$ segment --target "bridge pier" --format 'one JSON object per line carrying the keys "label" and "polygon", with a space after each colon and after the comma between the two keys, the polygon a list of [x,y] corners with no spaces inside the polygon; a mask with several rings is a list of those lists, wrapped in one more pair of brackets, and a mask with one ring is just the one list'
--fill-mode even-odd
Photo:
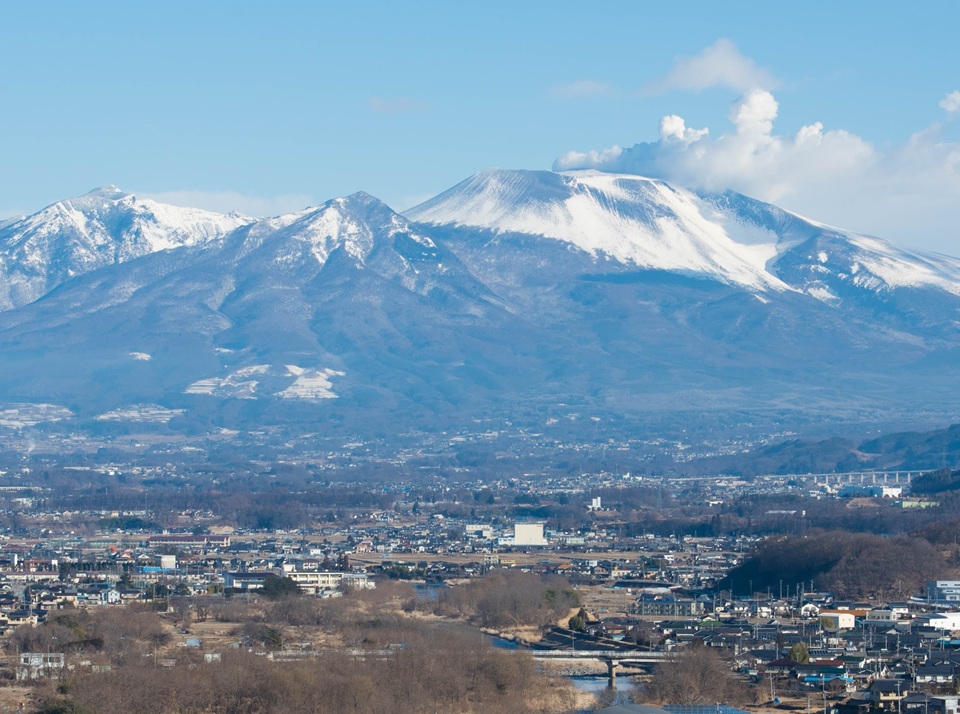
{"label": "bridge pier", "polygon": [[608,687],[612,689],[616,689],[616,671],[620,663],[612,659],[607,659],[608,679]]}

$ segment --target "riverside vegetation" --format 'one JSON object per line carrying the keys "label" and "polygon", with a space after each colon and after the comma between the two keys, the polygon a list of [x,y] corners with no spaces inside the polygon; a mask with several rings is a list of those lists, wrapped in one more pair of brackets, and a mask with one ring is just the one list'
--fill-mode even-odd
{"label": "riverside vegetation", "polygon": [[[17,628],[7,640],[8,654],[24,651],[64,651],[68,668],[60,678],[33,681],[35,710],[44,714],[235,714],[455,712],[470,714],[572,711],[577,707],[577,693],[566,680],[544,677],[526,654],[497,650],[469,623],[539,626],[566,616],[577,598],[562,581],[519,573],[492,576],[456,589],[457,596],[433,602],[417,599],[409,586],[392,582],[372,591],[348,592],[343,598],[318,599],[280,593],[275,599],[232,597],[212,603],[173,597],[164,613],[145,606],[57,611],[42,626]],[[205,637],[202,647],[177,647],[185,632],[207,632],[215,624],[223,634],[218,646]]]}

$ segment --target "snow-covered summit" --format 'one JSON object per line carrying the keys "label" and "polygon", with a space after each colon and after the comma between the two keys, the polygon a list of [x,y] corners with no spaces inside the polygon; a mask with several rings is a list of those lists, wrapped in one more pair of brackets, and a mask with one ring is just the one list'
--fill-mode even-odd
{"label": "snow-covered summit", "polygon": [[[599,271],[663,270],[716,280],[755,293],[797,291],[831,304],[863,292],[882,293],[904,288],[936,289],[960,296],[960,260],[896,248],[883,240],[833,228],[733,192],[714,194],[689,191],[656,179],[591,171],[557,172],[490,169],[479,173],[400,216],[372,195],[360,192],[288,215],[261,219],[173,206],[139,198],[111,184],[54,204],[33,215],[0,223],[0,311],[33,302],[68,280],[91,271],[172,249],[234,245],[240,256],[257,253],[272,263],[316,271],[338,252],[358,264],[403,277],[404,284],[427,290],[420,261],[435,262],[438,272],[452,265],[448,234],[431,226],[452,226],[498,233],[539,237],[597,261]],[[485,245],[476,242],[473,258],[489,263]],[[522,250],[538,252],[535,241]]]}
{"label": "snow-covered summit", "polygon": [[[433,241],[413,226],[408,220],[396,213],[380,200],[364,192],[358,192],[349,196],[331,200],[317,207],[274,219],[268,226],[276,231],[269,241],[278,252],[276,259],[280,262],[294,260],[307,250],[321,267],[335,250],[341,249],[359,263],[364,263],[375,247],[377,241],[388,240],[401,233],[427,248],[435,248]],[[268,224],[255,226],[255,233],[262,233]]]}
{"label": "snow-covered summit", "polygon": [[778,237],[774,232],[728,220],[694,194],[671,186],[659,180],[589,171],[568,172],[488,170],[480,173],[406,213],[412,219],[428,223],[478,227],[503,232],[531,234],[564,241],[595,256],[603,256],[637,267],[707,275],[756,289],[785,289],[780,280],[766,270],[767,263],[777,255]]}
{"label": "snow-covered summit", "polygon": [[589,171],[556,172],[490,169],[479,173],[405,213],[410,219],[428,224],[483,228],[503,233],[522,233],[563,241],[594,256],[609,258],[629,266],[705,276],[755,291],[795,289],[829,301],[837,295],[828,282],[847,281],[858,288],[876,291],[899,287],[933,287],[960,294],[960,260],[901,250],[882,240],[847,232],[808,220],[777,207],[731,192],[720,194],[696,193],[645,177]]}
{"label": "snow-covered summit", "polygon": [[60,201],[32,215],[0,225],[0,309],[7,309],[31,302],[71,277],[112,264],[125,262],[157,251],[193,245],[219,238],[253,220],[236,214],[224,215],[198,209],[176,207],[137,197],[111,185],[98,188],[76,198]]}
{"label": "snow-covered summit", "polygon": [[107,184],[107,185],[95,188],[91,190],[82,196],[74,200],[75,202],[87,199],[93,200],[98,198],[102,198],[116,200],[130,195],[125,192],[114,184]]}

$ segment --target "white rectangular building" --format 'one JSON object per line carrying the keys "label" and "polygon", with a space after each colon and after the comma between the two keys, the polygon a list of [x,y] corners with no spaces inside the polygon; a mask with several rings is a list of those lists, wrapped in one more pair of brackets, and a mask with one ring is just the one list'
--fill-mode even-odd
{"label": "white rectangular building", "polygon": [[513,545],[518,546],[545,546],[549,544],[544,535],[544,523],[515,523]]}
{"label": "white rectangular building", "polygon": [[493,535],[493,528],[491,525],[483,524],[468,524],[464,526],[466,538],[492,539]]}
{"label": "white rectangular building", "polygon": [[819,617],[821,622],[825,628],[833,630],[848,630],[855,628],[856,619],[854,613],[840,610],[824,610],[819,611]]}
{"label": "white rectangular building", "polygon": [[933,628],[944,631],[951,631],[960,630],[960,612],[947,612],[928,615],[922,618],[923,622]]}
{"label": "white rectangular building", "polygon": [[325,591],[347,588],[370,589],[374,588],[374,583],[370,581],[367,575],[362,573],[349,573],[311,570],[307,571],[290,568],[285,564],[284,569],[284,575],[294,581],[302,591],[311,594],[318,594]]}

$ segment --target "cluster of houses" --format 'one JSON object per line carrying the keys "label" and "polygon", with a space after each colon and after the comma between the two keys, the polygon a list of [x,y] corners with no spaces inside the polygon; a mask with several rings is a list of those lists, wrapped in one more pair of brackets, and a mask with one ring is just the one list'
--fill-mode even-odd
{"label": "cluster of houses", "polygon": [[[951,635],[960,631],[960,581],[930,581],[923,596],[902,603],[837,602],[830,593],[801,592],[721,597],[709,588],[738,562],[744,544],[722,539],[648,539],[646,550],[632,559],[583,556],[553,557],[547,547],[532,544],[543,557],[536,562],[514,547],[486,553],[476,548],[469,558],[404,556],[362,558],[355,547],[372,535],[359,527],[335,547],[291,534],[250,539],[233,534],[162,534],[117,542],[114,538],[92,547],[90,539],[74,544],[41,542],[5,543],[0,558],[0,631],[42,622],[49,611],[61,608],[117,605],[172,594],[195,595],[253,591],[264,587],[271,578],[288,578],[312,596],[329,596],[348,588],[371,588],[378,577],[415,577],[435,581],[476,576],[493,568],[516,567],[567,577],[572,583],[598,583],[623,593],[629,615],[593,619],[581,636],[621,646],[665,650],[694,645],[718,648],[732,655],[740,672],[777,692],[805,693],[812,701],[820,697],[829,714],[866,714],[883,710],[922,714],[960,714],[956,692],[960,685],[960,640]],[[30,676],[58,667],[58,662],[34,656],[19,667]],[[524,542],[548,538],[544,528],[514,528]],[[485,528],[474,528],[471,540],[496,537]],[[558,647],[570,641],[566,635],[557,638]]]}
{"label": "cluster of houses", "polygon": [[[310,592],[329,592],[342,586],[369,587],[368,575],[416,570],[419,577],[435,580],[479,576],[491,567],[515,565],[523,552],[541,554],[548,563],[535,569],[565,575],[573,582],[603,582],[625,578],[653,578],[676,585],[705,588],[718,581],[756,539],[715,538],[689,539],[647,536],[616,544],[645,554],[628,560],[603,557],[603,551],[614,546],[617,536],[613,529],[600,526],[575,534],[561,534],[541,522],[523,522],[500,526],[432,518],[413,523],[395,523],[386,512],[346,526],[319,527],[308,533],[247,533],[225,527],[205,529],[205,533],[153,533],[104,531],[86,536],[48,533],[24,540],[0,535],[0,599],[0,619],[14,625],[65,602],[78,605],[113,604],[147,598],[176,587],[178,594],[200,594],[225,588],[256,589],[268,575],[288,576]],[[552,557],[572,550],[597,553],[596,557]],[[336,564],[346,556],[352,560],[348,569]],[[33,615],[18,616],[18,612],[32,609]]]}
{"label": "cluster of houses", "polygon": [[[374,585],[362,566],[352,566],[344,559],[332,560],[326,555],[276,542],[246,543],[237,548],[228,535],[174,535],[162,534],[125,548],[112,543],[104,545],[102,551],[91,553],[89,540],[75,549],[63,546],[55,550],[44,541],[5,543],[0,560],[0,635],[22,625],[36,625],[44,622],[50,611],[72,607],[114,606],[171,596],[196,596],[228,592],[232,589],[243,592],[260,589],[269,578],[290,578],[307,593],[322,596],[337,595],[346,587],[368,588]],[[307,556],[296,555],[294,551],[308,552]]]}
{"label": "cluster of houses", "polygon": [[[806,593],[800,604],[758,600],[722,601],[678,597],[673,594],[640,593],[634,616],[599,619],[589,622],[586,633],[600,643],[641,643],[646,648],[664,650],[694,646],[714,647],[732,657],[742,675],[769,689],[771,702],[787,695],[806,697],[814,709],[829,714],[865,714],[896,711],[900,714],[960,714],[960,639],[954,633],[960,632],[960,611],[952,610],[946,595],[960,592],[960,581],[929,581],[926,597],[917,597],[908,602],[877,605],[857,602],[837,602],[827,593]],[[695,610],[691,615],[674,616],[675,608]],[[559,647],[565,639],[556,638]]]}

